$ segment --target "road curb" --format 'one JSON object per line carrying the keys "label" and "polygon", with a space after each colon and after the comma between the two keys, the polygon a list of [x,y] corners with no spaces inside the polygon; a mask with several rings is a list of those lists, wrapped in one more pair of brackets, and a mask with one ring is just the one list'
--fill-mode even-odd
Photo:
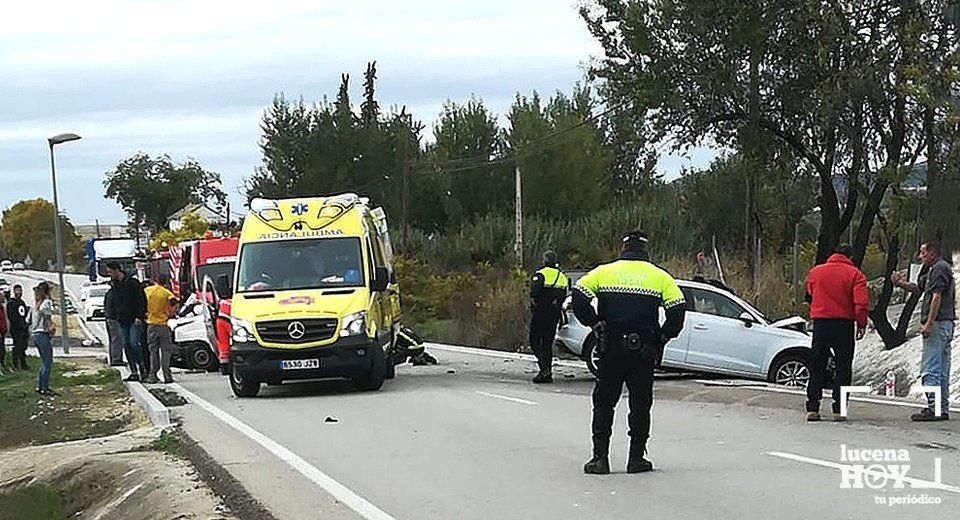
{"label": "road curb", "polygon": [[[435,343],[424,343],[425,347],[442,351],[475,355],[520,361],[537,362],[535,355],[514,352],[502,351],[477,347],[467,347]],[[559,367],[583,369],[587,368],[585,362],[559,359],[554,359],[552,364]]]}
{"label": "road curb", "polygon": [[[161,402],[146,388],[139,382],[132,382],[124,381],[123,383],[128,392],[133,398],[138,403],[148,416],[153,425],[160,428],[166,428],[172,425],[169,408]],[[120,373],[120,377],[124,379],[130,375],[130,371],[125,367],[112,367]]]}

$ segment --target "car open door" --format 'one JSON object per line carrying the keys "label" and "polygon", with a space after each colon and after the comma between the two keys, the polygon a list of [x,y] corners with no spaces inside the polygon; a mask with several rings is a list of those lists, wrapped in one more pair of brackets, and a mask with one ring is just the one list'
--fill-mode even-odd
{"label": "car open door", "polygon": [[200,305],[203,309],[204,317],[204,322],[208,338],[214,357],[218,357],[217,348],[216,321],[219,314],[220,298],[216,290],[215,282],[209,276],[205,276],[202,281],[201,286],[201,298]]}

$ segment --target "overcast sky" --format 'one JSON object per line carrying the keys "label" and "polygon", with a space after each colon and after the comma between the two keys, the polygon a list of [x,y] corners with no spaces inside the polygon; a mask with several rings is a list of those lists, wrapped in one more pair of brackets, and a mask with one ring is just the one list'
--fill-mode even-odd
{"label": "overcast sky", "polygon": [[[362,73],[368,60],[378,61],[378,96],[382,106],[405,105],[430,127],[445,100],[463,101],[477,95],[498,114],[505,112],[516,92],[568,90],[582,77],[588,60],[600,51],[577,15],[576,0],[437,0],[377,1],[279,0],[248,2],[213,0],[89,0],[83,1],[9,2],[0,21],[0,208],[6,208],[22,198],[51,197],[46,138],[64,131],[78,132],[84,139],[56,148],[61,205],[75,223],[125,221],[123,210],[103,197],[102,176],[124,157],[139,151],[154,154],[168,153],[178,162],[190,156],[223,176],[225,188],[240,205],[239,186],[260,162],[258,124],[263,110],[277,92],[312,102],[335,94],[341,72],[351,73],[353,99],[359,99]],[[660,162],[665,173],[672,176],[685,164],[703,164],[710,153],[701,151],[688,158],[669,158]]]}

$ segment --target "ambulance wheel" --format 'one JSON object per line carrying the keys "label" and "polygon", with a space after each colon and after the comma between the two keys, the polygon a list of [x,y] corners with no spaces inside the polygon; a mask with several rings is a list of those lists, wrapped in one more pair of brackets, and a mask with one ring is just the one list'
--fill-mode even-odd
{"label": "ambulance wheel", "polygon": [[213,354],[208,345],[199,342],[190,344],[189,349],[189,358],[190,362],[195,368],[204,370],[209,372],[218,369],[219,361]]}
{"label": "ambulance wheel", "polygon": [[393,354],[394,350],[391,348],[387,355],[385,362],[386,364],[386,370],[385,379],[394,379],[396,375],[396,362],[395,357]]}
{"label": "ambulance wheel", "polygon": [[364,375],[353,379],[355,386],[362,391],[376,391],[381,388],[386,378],[388,361],[386,355],[375,355],[373,360],[372,365]]}
{"label": "ambulance wheel", "polygon": [[259,392],[261,386],[259,382],[250,380],[246,378],[237,370],[236,366],[232,366],[231,369],[230,381],[231,389],[236,397],[242,398],[251,397],[256,397]]}

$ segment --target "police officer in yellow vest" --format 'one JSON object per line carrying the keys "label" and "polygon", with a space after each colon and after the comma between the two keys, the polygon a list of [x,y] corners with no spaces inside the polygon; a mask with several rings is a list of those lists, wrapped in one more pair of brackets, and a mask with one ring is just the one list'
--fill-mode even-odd
{"label": "police officer in yellow vest", "polygon": [[[593,457],[584,467],[584,472],[590,474],[609,474],[609,447],[615,408],[625,382],[629,393],[629,435],[631,440],[627,468],[628,474],[653,470],[653,466],[645,457],[646,445],[650,430],[650,410],[652,405],[654,368],[661,362],[665,343],[679,335],[683,326],[685,307],[683,295],[673,278],[666,272],[650,262],[647,247],[647,239],[641,231],[624,234],[622,252],[619,260],[595,268],[578,281],[572,296],[575,316],[584,324],[592,327],[598,338],[598,377],[593,394],[593,416],[592,421]],[[666,317],[665,323],[660,326],[658,308],[664,306]],[[598,301],[596,312],[591,303],[595,297]]]}
{"label": "police officer in yellow vest", "polygon": [[531,308],[532,313],[530,325],[530,345],[538,360],[539,372],[533,380],[534,383],[552,383],[552,354],[553,344],[561,314],[561,308],[567,292],[568,286],[567,278],[559,269],[558,255],[552,251],[546,251],[543,255],[543,267],[534,274],[530,286]]}

